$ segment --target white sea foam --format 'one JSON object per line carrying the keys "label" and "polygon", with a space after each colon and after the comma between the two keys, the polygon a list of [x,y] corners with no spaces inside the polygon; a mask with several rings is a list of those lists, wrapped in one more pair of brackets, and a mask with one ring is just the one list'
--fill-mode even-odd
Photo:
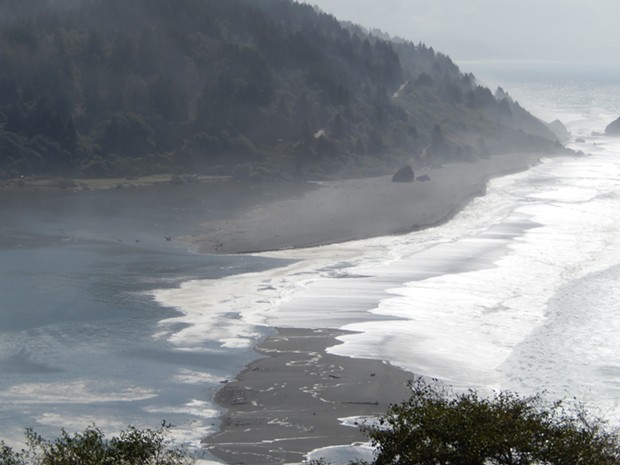
{"label": "white sea foam", "polygon": [[[476,199],[449,224],[398,237],[380,238],[303,250],[278,252],[264,255],[299,260],[293,264],[264,272],[239,275],[215,281],[193,281],[177,289],[157,292],[158,301],[181,308],[183,316],[162,323],[167,339],[181,349],[202,346],[208,340],[217,340],[222,349],[254,344],[261,326],[320,327],[344,328],[357,333],[341,337],[343,344],[332,348],[331,352],[348,356],[386,359],[415,373],[439,377],[456,385],[522,390],[547,389],[558,396],[578,392],[579,376],[566,377],[565,366],[550,369],[548,357],[557,357],[559,348],[546,343],[551,319],[549,301],[562,295],[563,288],[620,263],[620,246],[615,242],[620,232],[620,157],[613,157],[618,148],[612,140],[605,140],[604,150],[590,156],[548,159],[534,169],[491,181],[487,195]],[[607,386],[616,382],[618,359],[606,337],[598,337],[595,345],[588,338],[594,329],[578,322],[562,331],[571,335],[572,352],[593,351],[587,359],[600,365],[588,371],[595,385],[598,371],[610,379],[600,381]],[[586,316],[591,321],[614,320],[612,324],[602,323],[609,335],[615,327],[614,314],[591,313]],[[528,343],[537,346],[535,357],[522,348]],[[182,329],[175,329],[174,323],[190,324]],[[593,311],[603,302],[592,302]],[[597,351],[607,354],[607,358],[596,356]]]}
{"label": "white sea foam", "polygon": [[195,371],[187,369],[179,369],[175,375],[173,376],[175,380],[183,383],[192,384],[196,384],[203,385],[209,383],[217,383],[221,381],[221,377],[207,372],[203,372]]}
{"label": "white sea foam", "polygon": [[[316,248],[268,253],[262,256],[297,260],[292,264],[258,273],[248,273],[210,281],[192,281],[179,288],[155,292],[155,299],[165,305],[179,308],[181,316],[161,322],[160,335],[180,350],[221,351],[252,346],[263,333],[262,327],[344,328],[356,332],[340,338],[343,343],[329,350],[344,356],[384,359],[418,374],[440,377],[455,385],[488,389],[510,389],[526,393],[546,389],[551,397],[577,396],[615,422],[620,423],[620,316],[618,281],[620,277],[620,147],[620,140],[597,135],[612,118],[611,107],[595,110],[586,102],[568,103],[559,99],[545,110],[550,119],[560,116],[574,135],[584,139],[572,145],[587,155],[546,159],[532,170],[492,180],[485,196],[477,198],[448,224],[406,235],[372,239]],[[201,374],[179,373],[178,379],[194,384]],[[343,450],[345,458],[350,450],[333,449],[335,460]]]}
{"label": "white sea foam", "polygon": [[326,447],[313,451],[307,456],[308,460],[315,460],[324,459],[326,463],[333,465],[349,465],[353,459],[361,460],[370,463],[374,456],[374,449],[370,443],[355,443],[350,445],[336,446]]}
{"label": "white sea foam", "polygon": [[86,404],[110,402],[130,402],[149,399],[156,395],[151,389],[135,386],[123,387],[98,384],[84,381],[74,381],[72,382],[40,383],[25,383],[15,385],[1,393],[3,400],[8,403],[29,405],[38,404]]}
{"label": "white sea foam", "polygon": [[[548,180],[528,194],[530,176],[555,173],[555,168],[568,162],[564,160],[553,160],[530,172],[492,182],[486,201],[506,188],[514,194],[521,188],[523,197],[515,206],[514,213],[524,215],[534,227],[524,229],[517,236],[515,227],[503,228],[512,232],[504,236],[477,234],[478,243],[468,235],[453,243],[436,245],[426,255],[425,263],[431,262],[427,255],[443,256],[442,249],[448,245],[457,273],[445,269],[444,273],[421,280],[414,279],[390,291],[397,296],[382,300],[373,313],[398,317],[404,320],[353,324],[345,327],[363,334],[341,337],[345,344],[332,349],[342,355],[386,358],[397,364],[418,373],[439,377],[460,385],[521,388],[507,383],[501,366],[516,347],[547,319],[547,302],[566,284],[619,261],[617,247],[610,249],[610,239],[617,236],[619,215],[611,197],[605,193],[600,200],[590,190],[574,187],[575,178]],[[506,241],[506,251],[489,266],[458,273],[461,260],[470,261],[487,241]],[[489,226],[506,225],[511,216],[499,218]],[[471,254],[454,253],[462,241]],[[600,176],[602,186],[606,180],[606,169]],[[568,163],[588,163],[595,160],[587,159]],[[470,208],[483,208],[479,202],[474,202]],[[418,254],[414,254],[406,260],[413,261]]]}

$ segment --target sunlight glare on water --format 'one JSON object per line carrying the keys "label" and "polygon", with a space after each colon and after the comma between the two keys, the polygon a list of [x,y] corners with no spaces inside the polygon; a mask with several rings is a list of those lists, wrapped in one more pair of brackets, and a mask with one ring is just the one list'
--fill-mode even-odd
{"label": "sunlight glare on water", "polygon": [[[344,344],[331,349],[335,354],[386,359],[415,373],[438,377],[458,386],[507,389],[530,393],[544,390],[553,397],[579,397],[613,419],[620,420],[620,364],[618,291],[613,284],[620,276],[620,153],[620,141],[594,134],[573,145],[576,150],[592,150],[585,155],[547,159],[532,170],[492,181],[485,196],[474,200],[470,206],[446,225],[396,238],[376,239],[350,244],[361,251],[357,259],[349,259],[339,279],[315,269],[317,276],[305,280],[303,287],[267,318],[269,325],[316,326],[340,322],[338,310],[353,307],[368,309],[367,317],[356,313],[349,323],[339,326],[358,333],[341,337]],[[382,249],[379,255],[392,258],[365,262],[365,251]],[[321,305],[329,308],[330,320],[324,320]],[[302,318],[291,316],[301,308]]]}

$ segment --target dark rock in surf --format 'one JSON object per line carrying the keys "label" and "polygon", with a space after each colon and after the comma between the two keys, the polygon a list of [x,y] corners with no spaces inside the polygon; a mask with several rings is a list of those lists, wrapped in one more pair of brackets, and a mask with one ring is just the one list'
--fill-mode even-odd
{"label": "dark rock in surf", "polygon": [[431,180],[430,176],[426,174],[419,176],[416,179],[416,181],[424,182],[429,181]]}
{"label": "dark rock in surf", "polygon": [[401,168],[394,174],[392,178],[392,182],[409,183],[414,182],[415,176],[413,169],[410,165],[406,165]]}
{"label": "dark rock in surf", "polygon": [[620,117],[614,121],[606,127],[605,131],[605,135],[610,136],[620,136]]}

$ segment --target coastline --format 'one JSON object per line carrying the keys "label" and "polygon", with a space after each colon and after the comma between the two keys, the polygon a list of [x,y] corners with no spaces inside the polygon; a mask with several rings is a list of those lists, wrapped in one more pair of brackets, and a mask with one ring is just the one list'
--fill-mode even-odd
{"label": "coastline", "polygon": [[[303,193],[284,193],[267,197],[252,196],[250,209],[237,210],[231,220],[215,221],[220,225],[244,225],[245,231],[230,245],[245,248],[243,239],[253,239],[265,250],[280,239],[271,232],[275,229],[293,242],[272,248],[287,248],[348,240],[351,233],[357,238],[399,233],[447,221],[474,197],[484,192],[488,178],[526,169],[539,161],[539,155],[513,156],[506,155],[470,164],[450,164],[438,169],[420,170],[417,175],[429,174],[431,181],[408,184],[392,183],[389,177],[317,183]],[[274,455],[264,463],[275,463],[279,460],[293,461],[303,459],[304,454],[314,449],[334,444],[340,445],[365,440],[356,427],[341,426],[339,418],[368,414],[375,415],[384,413],[389,402],[399,402],[406,397],[405,382],[413,376],[379,361],[330,358],[332,365],[348,372],[351,379],[338,395],[350,397],[370,393],[354,403],[337,399],[329,401],[330,409],[313,428],[319,433],[304,438],[273,441],[291,427],[277,423],[282,398],[292,398],[308,386],[290,384],[288,378],[292,372],[305,377],[305,372],[295,372],[291,364],[311,338],[286,336],[290,349],[279,349],[281,371],[273,371],[268,381],[280,386],[278,397],[272,400],[277,409],[272,412],[275,422],[265,437],[254,436],[261,445],[270,444],[269,450]],[[224,451],[215,455],[231,457],[232,463],[239,463],[238,454],[251,454],[251,446],[244,444],[247,428],[235,431],[239,435],[217,447]],[[315,421],[315,415],[295,416],[300,405],[307,405],[306,398],[298,397],[301,403],[292,402],[290,410],[297,432],[304,431],[308,422]],[[306,351],[321,354],[321,359],[328,360],[324,350],[337,344],[337,333],[332,333]],[[338,374],[325,369],[316,375],[322,387],[330,382],[336,391],[341,382]],[[250,389],[264,381],[253,379],[261,372],[253,365],[244,371],[243,380]],[[209,211],[194,209],[186,213],[199,223]],[[212,191],[218,195],[226,195],[224,188],[239,190],[233,182]],[[202,190],[193,193],[195,199],[219,198],[210,197]],[[222,434],[232,431],[233,423],[222,422]],[[290,211],[301,214],[302,218],[279,216]],[[258,429],[272,420],[256,420]],[[316,233],[315,244],[303,242]],[[222,403],[232,413],[238,406]],[[254,458],[247,458],[244,463],[257,463]],[[364,386],[363,380],[380,384]],[[224,228],[219,232],[224,236],[230,232]],[[142,192],[136,189],[127,192],[132,194]],[[336,199],[335,205],[328,205],[331,199]],[[265,220],[254,222],[262,214]],[[300,242],[294,240],[301,231]],[[236,385],[229,382],[224,388]],[[387,390],[395,393],[387,397]],[[118,195],[126,196],[123,190]],[[314,389],[316,382],[309,387]]]}
{"label": "coastline", "polygon": [[388,235],[401,234],[438,225],[450,219],[473,198],[484,193],[488,182],[491,178],[525,170],[538,163],[545,154],[508,154],[498,155],[472,163],[461,162],[447,164],[439,168],[422,169],[416,172],[417,177],[426,175],[430,180],[410,183],[393,183],[390,176],[315,183],[316,187],[300,197],[279,199],[261,204],[233,219],[204,222],[201,234],[178,237],[204,254],[230,254],[255,253],[317,246]]}
{"label": "coastline", "polygon": [[130,177],[104,178],[75,178],[35,176],[14,179],[0,180],[0,191],[12,190],[17,191],[85,191],[119,189],[149,187],[165,185],[180,185],[229,181],[231,177],[225,176],[210,176],[162,174],[158,175],[149,175]]}
{"label": "coastline", "polygon": [[217,394],[214,400],[228,411],[222,418],[221,431],[203,440],[204,444],[214,456],[231,464],[244,463],[258,465],[293,463],[303,462],[307,453],[319,448],[367,441],[357,426],[344,426],[341,419],[353,417],[376,416],[383,414],[391,403],[398,403],[408,398],[407,382],[413,378],[412,374],[379,360],[349,358],[326,353],[327,348],[339,344],[337,337],[348,332],[335,330],[280,329],[277,334],[258,344],[255,351],[265,357],[253,362],[233,381],[226,384]]}
{"label": "coastline", "polygon": [[[278,329],[278,334],[258,344],[255,349],[263,358],[251,363],[231,382],[226,384],[214,398],[225,410],[220,431],[204,440],[211,453],[227,463],[251,463],[256,464],[301,463],[312,450],[336,445],[347,445],[366,440],[357,427],[342,425],[342,418],[382,415],[391,403],[398,403],[408,398],[407,383],[414,375],[380,360],[355,359],[328,354],[327,349],[339,344],[337,337],[347,332],[331,330]],[[484,193],[489,179],[528,169],[541,161],[539,154],[514,154],[494,157],[474,163],[454,163],[441,168],[417,171],[416,176],[427,174],[431,181],[406,184],[392,183],[389,177],[323,183],[300,198],[278,200],[248,212],[242,218],[205,224],[211,234],[186,239],[204,253],[244,253],[313,246],[375,236],[403,233],[436,225],[448,221],[473,198]]]}

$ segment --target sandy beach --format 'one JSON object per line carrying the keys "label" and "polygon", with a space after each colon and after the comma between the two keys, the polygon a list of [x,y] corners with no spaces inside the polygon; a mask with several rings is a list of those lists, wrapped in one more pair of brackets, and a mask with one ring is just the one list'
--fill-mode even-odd
{"label": "sandy beach", "polygon": [[[255,350],[264,357],[248,366],[235,380],[226,384],[214,399],[227,410],[218,434],[205,439],[205,445],[214,455],[231,464],[281,464],[302,462],[309,451],[332,445],[346,445],[366,440],[357,427],[344,426],[341,419],[362,416],[378,416],[385,412],[389,404],[401,402],[408,397],[407,381],[415,375],[378,360],[353,359],[329,354],[325,350],[339,343],[336,338],[343,333],[331,330],[279,329],[277,334],[258,345]],[[393,183],[390,176],[319,183],[316,188],[298,196],[285,198],[262,204],[233,219],[204,223],[205,235],[184,237],[203,253],[242,253],[297,248],[407,232],[432,226],[447,221],[473,198],[484,193],[488,180],[496,176],[523,170],[539,162],[539,156],[531,154],[513,154],[492,157],[475,163],[457,163],[416,172],[416,177],[427,175],[429,180],[410,183]]]}
{"label": "sandy beach", "polygon": [[491,157],[474,163],[452,163],[436,169],[425,169],[416,172],[416,177],[428,176],[429,180],[410,183],[393,183],[390,176],[317,183],[316,188],[299,197],[275,200],[269,203],[262,203],[239,217],[224,221],[210,221],[203,225],[203,234],[178,238],[193,244],[201,253],[233,254],[299,248],[407,232],[435,225],[447,220],[474,197],[483,193],[487,182],[492,177],[525,169],[538,162],[539,156],[531,154],[511,154]]}
{"label": "sandy beach", "polygon": [[385,412],[389,404],[401,401],[408,397],[407,381],[414,376],[379,360],[355,359],[328,354],[324,350],[339,343],[335,338],[345,332],[329,330],[279,329],[278,334],[257,345],[257,352],[267,357],[252,363],[232,382],[226,384],[216,397],[216,401],[227,409],[228,413],[222,418],[222,431],[206,439],[205,444],[213,454],[231,464],[277,464],[302,462],[309,451],[322,447],[355,443],[366,439],[356,426],[343,426],[341,419],[360,416],[377,416]]}

